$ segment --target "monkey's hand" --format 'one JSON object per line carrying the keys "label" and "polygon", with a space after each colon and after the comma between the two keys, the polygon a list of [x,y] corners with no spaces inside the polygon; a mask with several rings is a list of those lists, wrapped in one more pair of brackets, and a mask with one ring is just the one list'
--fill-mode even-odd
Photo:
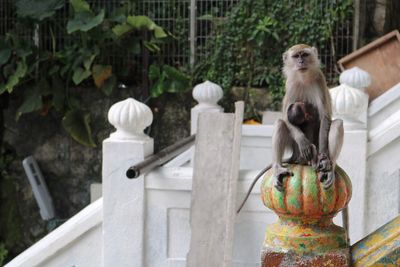
{"label": "monkey's hand", "polygon": [[323,184],[324,189],[329,189],[332,185],[335,179],[334,172],[331,161],[325,153],[320,153],[318,156],[318,169],[320,173],[319,174],[319,179]]}
{"label": "monkey's hand", "polygon": [[328,172],[332,170],[332,163],[328,156],[324,153],[320,153],[319,155],[318,153],[318,159],[317,170],[323,172]]}
{"label": "monkey's hand", "polygon": [[316,149],[315,145],[313,145],[306,137],[302,137],[298,143],[300,154],[300,156],[308,161],[312,161],[315,157]]}
{"label": "monkey's hand", "polygon": [[275,165],[277,166],[274,166],[274,186],[278,191],[283,192],[284,190],[283,183],[283,179],[287,176],[293,176],[293,173],[286,168],[279,166]]}

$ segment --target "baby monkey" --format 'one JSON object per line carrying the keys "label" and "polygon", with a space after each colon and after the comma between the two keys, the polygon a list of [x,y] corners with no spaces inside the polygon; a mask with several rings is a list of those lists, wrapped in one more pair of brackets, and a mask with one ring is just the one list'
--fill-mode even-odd
{"label": "baby monkey", "polygon": [[290,163],[294,163],[306,165],[311,165],[315,168],[317,168],[317,160],[318,162],[317,153],[317,149],[315,145],[318,141],[318,128],[320,121],[318,115],[318,111],[316,107],[311,104],[307,102],[302,101],[298,101],[289,105],[287,112],[287,117],[289,122],[300,129],[304,133],[305,137],[309,140],[312,145],[312,156],[311,161],[300,157],[298,151],[298,147],[294,144],[292,157],[289,160]]}

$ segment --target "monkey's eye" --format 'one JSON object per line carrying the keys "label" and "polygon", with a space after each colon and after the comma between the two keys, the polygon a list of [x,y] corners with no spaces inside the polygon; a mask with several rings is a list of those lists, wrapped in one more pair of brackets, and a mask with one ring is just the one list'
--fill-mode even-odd
{"label": "monkey's eye", "polygon": [[296,54],[291,57],[295,58],[299,58],[299,54]]}
{"label": "monkey's eye", "polygon": [[304,57],[308,57],[310,55],[308,53],[304,53],[303,56]]}

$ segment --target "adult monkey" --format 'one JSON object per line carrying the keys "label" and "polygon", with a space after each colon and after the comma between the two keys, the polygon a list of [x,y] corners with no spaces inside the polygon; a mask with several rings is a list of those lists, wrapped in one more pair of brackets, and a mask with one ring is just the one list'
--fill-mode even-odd
{"label": "adult monkey", "polygon": [[[278,190],[283,191],[283,178],[292,174],[289,170],[282,165],[282,158],[286,148],[291,148],[293,152],[292,156],[288,162],[292,163],[307,164],[309,161],[319,172],[319,180],[324,183],[324,188],[327,189],[334,183],[334,172],[336,161],[341,149],[343,142],[343,124],[342,120],[336,120],[332,121],[332,115],[331,100],[324,76],[320,69],[320,65],[316,48],[304,44],[300,44],[292,47],[287,51],[283,55],[284,66],[283,71],[286,77],[285,94],[283,101],[283,119],[280,119],[276,122],[272,139],[273,147],[273,159],[272,166],[275,178],[274,185]],[[311,130],[318,133],[318,140],[309,140],[304,131],[298,125],[294,125],[288,118],[288,111],[290,106],[296,103],[302,102],[313,106],[317,114],[312,114],[318,119],[319,123],[311,124],[318,128]]]}
{"label": "adult monkey", "polygon": [[[242,209],[258,179],[269,169],[273,167],[275,179],[274,185],[279,191],[284,191],[283,184],[284,177],[292,174],[288,169],[283,167],[282,163],[288,163],[309,164],[309,161],[319,172],[319,180],[324,183],[324,188],[327,189],[334,183],[334,172],[336,161],[341,149],[343,142],[343,124],[342,120],[332,120],[331,116],[332,112],[330,95],[326,83],[325,78],[320,69],[320,65],[316,48],[303,44],[299,44],[288,49],[283,55],[284,66],[283,71],[286,77],[286,90],[283,102],[283,119],[278,120],[275,125],[272,141],[273,145],[273,162],[262,170],[254,179],[242,203],[238,209],[237,214]],[[291,148],[293,153],[289,160],[281,160],[286,148]],[[296,113],[300,107],[303,111],[304,117],[299,117]],[[311,138],[309,133],[312,133],[313,138]]]}

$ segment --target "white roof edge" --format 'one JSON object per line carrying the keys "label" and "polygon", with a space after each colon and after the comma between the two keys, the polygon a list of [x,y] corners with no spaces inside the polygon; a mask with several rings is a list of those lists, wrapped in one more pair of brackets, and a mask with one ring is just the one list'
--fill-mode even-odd
{"label": "white roof edge", "polygon": [[368,112],[368,116],[372,116],[384,108],[388,105],[397,100],[400,98],[400,83],[398,83],[390,89],[388,90],[377,98],[372,101],[369,105]]}
{"label": "white roof edge", "polygon": [[400,137],[400,111],[396,112],[383,121],[380,125],[369,131],[368,138],[369,139],[368,146],[368,157],[374,154],[390,143],[394,140]]}
{"label": "white roof edge", "polygon": [[54,255],[59,251],[77,239],[83,234],[101,224],[103,219],[102,212],[103,214],[103,199],[101,198],[86,207],[70,219],[23,252],[7,264],[4,266],[7,267],[40,266],[40,264]]}

